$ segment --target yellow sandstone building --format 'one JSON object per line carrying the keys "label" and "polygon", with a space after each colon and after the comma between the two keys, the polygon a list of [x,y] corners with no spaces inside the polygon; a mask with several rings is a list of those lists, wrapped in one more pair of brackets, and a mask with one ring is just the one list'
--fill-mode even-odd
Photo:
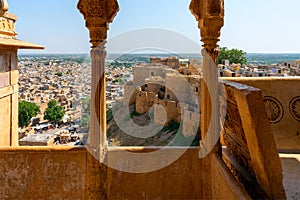
{"label": "yellow sandstone building", "polygon": [[[17,40],[14,25],[16,17],[8,12],[7,0],[1,0],[0,11],[1,16],[0,39],[0,146],[0,178],[1,182],[0,199],[245,199],[258,198],[283,199],[294,196],[290,189],[287,193],[284,188],[282,167],[277,149],[299,151],[299,114],[299,78],[283,79],[232,79],[225,81],[219,86],[216,64],[218,55],[217,44],[224,18],[224,0],[192,0],[190,9],[199,24],[203,46],[203,65],[201,122],[202,134],[201,147],[191,148],[132,147],[112,148],[107,146],[105,133],[106,127],[105,73],[105,43],[109,26],[119,9],[118,2],[114,0],[80,0],[77,7],[83,15],[90,33],[92,48],[91,52],[92,62],[92,82],[90,143],[84,148],[54,147],[18,147],[17,134],[18,92],[17,49],[22,48],[35,48],[40,49],[44,48]],[[226,98],[220,98],[217,92],[219,88],[225,91]],[[223,127],[219,125],[219,113],[224,114]],[[287,84],[293,84],[295,89],[286,90]],[[265,103],[271,108],[267,112]],[[290,180],[294,180],[295,176],[289,176]],[[274,120],[271,125],[268,120]],[[218,139],[221,131],[221,140]]]}

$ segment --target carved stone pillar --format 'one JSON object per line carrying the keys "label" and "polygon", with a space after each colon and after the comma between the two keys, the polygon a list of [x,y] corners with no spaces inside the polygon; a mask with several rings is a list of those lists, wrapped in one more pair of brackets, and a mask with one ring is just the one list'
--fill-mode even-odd
{"label": "carved stone pillar", "polygon": [[[224,21],[224,0],[192,0],[190,5],[190,9],[192,13],[196,18],[198,22],[198,26],[201,32],[201,40],[204,44],[203,45],[202,53],[203,59],[203,68],[202,75],[203,73],[202,84],[202,94],[201,117],[201,123],[202,141],[204,141],[203,150],[207,152],[203,154],[209,153],[218,141],[220,133],[219,114],[219,104],[218,81],[218,77],[217,60],[219,52],[217,48],[220,35],[220,31],[223,25]],[[215,150],[219,151],[219,147]]]}
{"label": "carved stone pillar", "polygon": [[90,114],[90,131],[88,148],[91,154],[102,161],[104,156],[104,152],[106,148],[106,98],[105,65],[105,59],[106,55],[105,46],[105,41],[107,37],[107,32],[109,28],[109,23],[111,23],[113,19],[116,15],[119,9],[118,4],[116,0],[79,0],[78,4],[78,8],[83,15],[86,22],[86,26],[89,30],[92,47],[91,53],[92,63],[92,74]]}

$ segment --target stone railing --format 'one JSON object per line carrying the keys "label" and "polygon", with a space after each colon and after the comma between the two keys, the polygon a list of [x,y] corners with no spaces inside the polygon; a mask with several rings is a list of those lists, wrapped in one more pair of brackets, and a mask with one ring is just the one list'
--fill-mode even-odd
{"label": "stone railing", "polygon": [[[261,90],[236,83],[224,83],[227,99],[227,114],[223,139],[227,148],[223,151],[223,155],[219,152],[209,153],[206,157],[199,159],[200,148],[180,147],[159,148],[129,147],[103,149],[105,157],[101,163],[85,148],[51,147],[0,147],[0,175],[2,186],[0,190],[0,196],[4,199],[46,199],[108,199],[112,198],[123,199],[183,199],[219,199],[223,198],[250,199],[249,194],[255,197],[284,198],[285,194],[282,183],[282,174],[281,167],[270,125],[268,121]],[[150,168],[157,165],[162,167],[152,170]],[[255,183],[254,191],[248,188]],[[158,156],[151,153],[158,152]]]}
{"label": "stone railing", "polygon": [[[214,163],[217,158],[218,162],[214,167],[215,179],[219,181],[218,183],[211,183],[211,156],[201,159],[198,158],[199,148],[188,148],[180,158],[161,169],[146,173],[130,173],[124,172],[140,165],[149,166],[156,162],[164,163],[167,160],[159,160],[158,157],[151,159],[144,163],[138,158],[133,158],[125,162],[123,152],[127,151],[139,154],[143,154],[159,150],[159,148],[126,147],[122,148],[109,148],[107,154],[107,161],[111,164],[116,162],[124,171],[112,168],[100,163],[84,148],[30,147],[2,147],[0,150],[0,175],[2,187],[0,187],[0,195],[1,199],[110,199],[195,199],[212,198],[212,184],[216,184],[223,189],[215,192],[215,195],[219,195],[224,192],[229,196],[234,196],[238,198],[247,197],[247,193],[239,184],[221,160],[219,155],[214,155]],[[162,150],[161,154],[169,157],[179,152],[183,152],[181,148],[174,147]]]}

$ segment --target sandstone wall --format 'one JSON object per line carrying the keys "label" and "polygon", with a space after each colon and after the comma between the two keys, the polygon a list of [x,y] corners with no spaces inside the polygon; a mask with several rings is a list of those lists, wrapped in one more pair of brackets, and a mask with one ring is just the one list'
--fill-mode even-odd
{"label": "sandstone wall", "polygon": [[124,87],[124,105],[131,105],[135,103],[136,101],[136,97],[137,93],[136,91],[136,87],[131,84],[125,84]]}
{"label": "sandstone wall", "polygon": [[273,133],[269,121],[262,93],[260,89],[232,82],[225,81],[222,85],[222,90],[226,92],[226,95],[220,99],[221,113],[226,116],[222,127],[221,142],[224,147],[222,157],[223,160],[237,180],[247,188],[250,196],[255,199],[263,199],[267,198],[274,199],[285,199],[285,191],[282,183],[283,178],[281,165]]}
{"label": "sandstone wall", "polygon": [[158,94],[153,92],[137,91],[136,100],[136,111],[141,114],[148,112],[150,109],[154,104],[157,100],[158,98]]}
{"label": "sandstone wall", "polygon": [[[199,148],[167,148],[163,149],[157,148],[130,147],[116,148],[108,148],[107,154],[107,161],[113,168],[100,164],[98,160],[92,157],[90,153],[84,148],[54,147],[20,147],[16,148],[0,148],[0,159],[1,181],[0,196],[4,199],[122,199],[222,199],[226,198],[235,199],[250,199],[245,189],[235,178],[223,162],[219,154],[213,153],[199,160]],[[125,170],[133,171],[139,168],[147,169],[150,166],[162,164],[165,167],[146,173],[130,173]],[[124,151],[138,154],[146,154],[148,159],[143,161],[138,157],[124,156]],[[171,157],[175,155],[181,155],[177,160],[172,161]],[[150,153],[160,151],[159,156]],[[163,159],[161,157],[166,157],[171,159]]]}
{"label": "sandstone wall", "polygon": [[198,130],[201,125],[200,118],[200,114],[192,111],[187,110],[189,109],[184,109],[183,116],[182,132],[185,137],[196,136]]}
{"label": "sandstone wall", "polygon": [[241,83],[247,85],[255,87],[261,89],[263,94],[271,125],[276,142],[277,148],[280,150],[285,151],[300,152],[300,85],[300,78],[295,77],[285,78],[281,78],[277,77],[271,78],[225,78],[228,80]]}
{"label": "sandstone wall", "polygon": [[0,50],[0,146],[18,146],[18,68],[17,70],[18,63],[17,54],[17,50]]}
{"label": "sandstone wall", "polygon": [[143,86],[145,83],[145,79],[150,77],[153,76],[159,76],[163,77],[165,75],[164,71],[164,67],[162,66],[150,66],[149,64],[145,66],[142,66],[134,67],[133,72],[134,79],[133,80],[133,85],[137,87],[138,86]]}
{"label": "sandstone wall", "polygon": [[0,195],[1,199],[85,199],[86,180],[86,170],[87,164],[86,157],[87,153],[85,149],[81,149],[77,148],[73,150],[69,149],[64,150],[59,148],[40,148],[34,148],[0,149],[0,176],[1,180]]}
{"label": "sandstone wall", "polygon": [[158,99],[154,105],[154,122],[159,125],[167,125],[165,124],[172,120],[173,120],[180,123],[181,121],[181,111],[184,106],[182,104],[182,106],[178,103],[174,101],[162,100]]}
{"label": "sandstone wall", "polygon": [[[177,160],[165,165],[165,167],[149,173],[128,173],[123,171],[119,171],[111,168],[107,169],[108,184],[107,188],[108,192],[107,197],[109,199],[204,199],[211,199],[211,186],[209,180],[210,175],[209,166],[209,157],[201,160],[198,158],[199,148],[190,148]],[[115,163],[124,170],[132,170],[140,168],[140,167],[146,169],[150,166],[157,165],[166,161],[165,157],[169,158],[171,159],[173,155],[182,151],[180,148],[168,148],[163,150],[156,148],[117,148],[115,149],[110,149],[108,153],[108,159],[110,163]],[[137,157],[136,159],[124,157],[123,150],[133,152],[137,154],[148,154],[147,159],[143,161]],[[151,155],[151,152],[159,151],[160,150],[160,155]]]}

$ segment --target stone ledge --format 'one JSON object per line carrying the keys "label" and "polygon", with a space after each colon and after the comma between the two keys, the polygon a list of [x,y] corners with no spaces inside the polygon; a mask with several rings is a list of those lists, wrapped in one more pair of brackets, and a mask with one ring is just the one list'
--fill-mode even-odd
{"label": "stone ledge", "polygon": [[0,147],[0,152],[17,153],[31,152],[48,153],[64,153],[68,152],[72,153],[77,152],[87,152],[87,149],[84,147],[69,147],[65,146],[41,147],[31,147],[27,146],[29,147]]}

